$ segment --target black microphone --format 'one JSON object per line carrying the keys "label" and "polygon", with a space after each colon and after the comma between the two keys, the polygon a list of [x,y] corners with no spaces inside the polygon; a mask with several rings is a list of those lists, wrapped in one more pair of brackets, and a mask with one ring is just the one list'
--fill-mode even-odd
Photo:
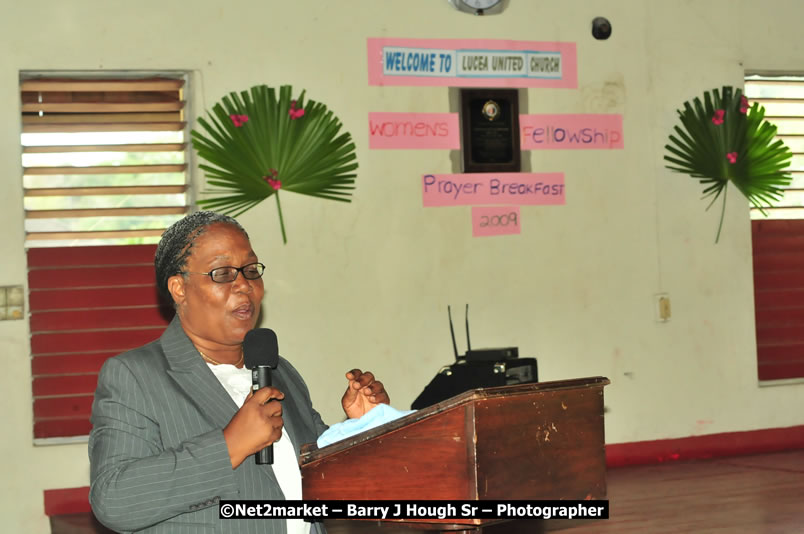
{"label": "black microphone", "polygon": [[[259,328],[247,332],[243,341],[244,361],[244,366],[252,371],[252,392],[272,385],[271,376],[271,369],[277,366],[279,357],[277,336],[271,329]],[[270,445],[255,453],[256,464],[273,464],[273,446]]]}

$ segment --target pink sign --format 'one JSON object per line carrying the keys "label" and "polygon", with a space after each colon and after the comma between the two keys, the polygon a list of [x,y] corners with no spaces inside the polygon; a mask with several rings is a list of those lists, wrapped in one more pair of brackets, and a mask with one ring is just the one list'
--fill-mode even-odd
{"label": "pink sign", "polygon": [[519,115],[521,150],[554,149],[624,149],[623,124],[622,115],[616,114],[547,114],[543,115]]}
{"label": "pink sign", "polygon": [[370,112],[369,117],[369,145],[371,149],[460,149],[459,119],[457,113],[422,113]]}
{"label": "pink sign", "polygon": [[423,175],[423,207],[475,205],[565,205],[564,173],[468,173],[462,174]]}
{"label": "pink sign", "polygon": [[520,208],[517,206],[496,206],[492,207],[472,207],[472,217],[473,237],[503,235],[520,234],[521,230],[520,223]]}
{"label": "pink sign", "polygon": [[367,43],[369,85],[415,86],[500,87],[527,87],[578,88],[576,44],[567,42],[544,42],[503,40],[368,38]]}

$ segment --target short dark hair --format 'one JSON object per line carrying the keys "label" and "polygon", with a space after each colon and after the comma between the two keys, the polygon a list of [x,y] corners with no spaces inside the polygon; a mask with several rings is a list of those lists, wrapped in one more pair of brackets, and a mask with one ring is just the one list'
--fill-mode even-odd
{"label": "short dark hair", "polygon": [[154,260],[157,288],[160,295],[169,303],[174,302],[168,288],[168,279],[181,271],[185,266],[196,239],[206,231],[208,227],[214,224],[228,224],[238,229],[249,240],[248,235],[244,228],[232,217],[211,211],[197,211],[186,216],[168,227],[162,235],[157,247]]}

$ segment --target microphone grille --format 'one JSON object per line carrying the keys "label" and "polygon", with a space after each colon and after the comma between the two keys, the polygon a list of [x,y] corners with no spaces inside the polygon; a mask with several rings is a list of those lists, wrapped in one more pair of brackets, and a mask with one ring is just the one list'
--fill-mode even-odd
{"label": "microphone grille", "polygon": [[248,331],[243,341],[244,361],[245,368],[252,369],[262,366],[266,366],[274,368],[277,366],[279,357],[277,336],[273,330],[265,328],[261,328]]}

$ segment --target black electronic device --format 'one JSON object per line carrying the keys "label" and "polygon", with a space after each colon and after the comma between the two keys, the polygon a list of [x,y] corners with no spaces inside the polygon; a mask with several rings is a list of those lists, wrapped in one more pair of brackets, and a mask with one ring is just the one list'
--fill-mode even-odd
{"label": "black electronic device", "polygon": [[455,362],[440,369],[435,376],[411,405],[411,409],[421,409],[451,397],[472,389],[524,383],[538,382],[537,360],[533,358],[518,358],[518,347],[490,349],[472,349],[470,340],[467,303],[466,310],[467,351],[463,356],[459,355],[456,342],[450,307],[448,306],[449,323],[455,358]]}
{"label": "black electronic device", "polygon": [[[278,364],[278,343],[276,334],[270,329],[264,328],[258,328],[247,332],[243,341],[244,361],[244,366],[252,371],[252,391],[256,392],[260,389],[272,386],[271,369],[276,368]],[[273,445],[270,445],[255,453],[255,463],[262,465],[273,464]]]}

